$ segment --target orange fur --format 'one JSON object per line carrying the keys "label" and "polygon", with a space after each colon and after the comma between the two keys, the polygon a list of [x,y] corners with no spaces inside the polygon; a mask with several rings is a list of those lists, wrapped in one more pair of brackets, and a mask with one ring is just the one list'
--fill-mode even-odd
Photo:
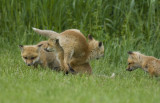
{"label": "orange fur", "polygon": [[147,56],[138,52],[128,52],[129,55],[128,60],[128,66],[126,70],[131,71],[132,71],[138,68],[141,68],[145,71],[150,72],[148,73],[152,76],[159,76],[160,74],[160,60],[152,56]]}
{"label": "orange fur", "polygon": [[41,42],[36,45],[31,45],[19,46],[21,50],[21,54],[22,58],[27,65],[29,66],[33,65],[36,69],[38,65],[38,64],[42,66],[41,67],[45,68],[48,67],[52,69],[56,69],[59,68],[59,64],[57,60],[56,61],[56,56],[53,54],[55,53],[47,52],[43,49],[46,48],[48,45],[48,41],[43,41]]}
{"label": "orange fur", "polygon": [[[64,69],[64,53],[63,49],[60,45],[58,39],[57,40],[53,39],[54,40],[50,39],[49,40],[49,44],[50,46],[49,45],[48,50],[53,51],[56,55],[58,60],[59,60],[60,65],[62,72]],[[86,63],[78,65],[73,66],[72,64],[72,68],[74,71],[74,73],[84,73],[91,74],[92,73],[92,69],[89,63],[90,62],[86,62]],[[51,46],[51,48],[49,47]]]}
{"label": "orange fur", "polygon": [[[64,52],[64,69],[63,69],[65,72],[69,70],[69,64],[72,68],[73,67],[86,63],[87,63],[91,60],[97,58],[97,59],[104,55],[104,47],[102,43],[95,40],[90,36],[89,40],[92,40],[88,42],[87,41],[84,35],[79,31],[75,29],[70,29],[63,32],[59,34],[53,31],[46,30],[42,30],[34,28],[33,29],[34,31],[42,35],[48,36],[52,39],[58,39],[59,41],[59,43],[62,48]],[[96,48],[102,52],[93,52]],[[53,47],[51,46],[50,46],[51,48]],[[95,42],[90,42],[93,41]]]}

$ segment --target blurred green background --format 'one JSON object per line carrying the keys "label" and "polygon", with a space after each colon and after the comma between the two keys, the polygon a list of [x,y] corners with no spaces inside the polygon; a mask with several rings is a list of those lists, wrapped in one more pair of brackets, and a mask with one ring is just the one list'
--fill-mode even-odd
{"label": "blurred green background", "polygon": [[[141,70],[136,70],[133,72],[126,72],[125,70],[127,63],[128,51],[139,51],[147,55],[155,56],[160,59],[160,0],[0,0],[0,103],[25,103],[56,102],[80,103],[107,103],[105,102],[114,103],[158,103],[160,100],[159,96],[160,90],[160,84],[158,79],[151,78],[148,74]],[[43,40],[47,40],[48,38],[38,35],[32,30],[32,27],[43,29],[48,29],[60,32],[64,31],[64,30],[73,28],[78,29],[87,37],[88,34],[92,34],[98,41],[103,41],[105,48],[105,57],[91,62],[91,64],[93,71],[93,75],[89,77],[88,76],[72,75],[65,76],[61,73],[54,72],[50,70],[43,70],[42,68],[36,69],[32,69],[31,67],[27,67],[21,58],[20,51],[18,47],[19,44],[26,45],[36,44]],[[115,79],[106,78],[114,72],[116,75]]]}
{"label": "blurred green background", "polygon": [[[43,29],[50,29],[59,32],[61,32],[67,29],[73,28],[80,29],[86,37],[89,34],[91,34],[97,39],[103,42],[106,46],[106,54],[109,59],[115,60],[125,53],[129,50],[136,50],[152,55],[160,57],[160,48],[159,46],[160,42],[159,38],[160,38],[160,0],[96,0],[98,1],[92,0],[1,0],[0,7],[0,44],[2,49],[8,47],[5,45],[14,46],[20,44],[34,44],[42,40],[47,39],[38,35],[33,32],[32,27]],[[112,56],[118,56],[116,57],[111,57]]]}

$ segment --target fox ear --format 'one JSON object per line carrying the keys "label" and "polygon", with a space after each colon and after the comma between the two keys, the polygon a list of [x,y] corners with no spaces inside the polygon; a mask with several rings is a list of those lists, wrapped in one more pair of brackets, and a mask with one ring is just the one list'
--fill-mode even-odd
{"label": "fox ear", "polygon": [[57,44],[55,45],[59,45],[59,39],[56,39],[55,43]]}
{"label": "fox ear", "polygon": [[89,40],[92,40],[93,39],[92,35],[89,34],[88,37]]}
{"label": "fox ear", "polygon": [[40,45],[36,45],[39,47],[40,47],[44,44],[38,44]]}
{"label": "fox ear", "polygon": [[37,44],[38,50],[39,52],[43,44],[39,44],[38,46]]}
{"label": "fox ear", "polygon": [[100,47],[104,44],[102,42],[99,42],[99,47]]}
{"label": "fox ear", "polygon": [[19,47],[21,50],[22,51],[24,46],[23,45],[19,45]]}
{"label": "fox ear", "polygon": [[59,39],[56,39],[56,43],[58,44],[59,43]]}
{"label": "fox ear", "polygon": [[128,51],[128,55],[129,53],[130,55],[134,53],[132,51]]}

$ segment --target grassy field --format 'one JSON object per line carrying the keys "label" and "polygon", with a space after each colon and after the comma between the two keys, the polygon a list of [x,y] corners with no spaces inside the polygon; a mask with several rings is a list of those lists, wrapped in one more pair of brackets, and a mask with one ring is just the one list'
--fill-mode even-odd
{"label": "grassy field", "polygon": [[[92,61],[93,72],[93,76],[81,75],[83,76],[77,75],[70,75],[66,76],[61,73],[58,73],[54,71],[49,70],[45,70],[41,68],[37,69],[33,69],[29,67],[27,67],[21,59],[20,55],[20,51],[8,52],[10,51],[3,51],[5,52],[0,54],[0,92],[1,90],[0,97],[0,102],[3,103],[44,103],[48,102],[71,103],[107,103],[105,102],[114,103],[156,103],[160,102],[159,94],[160,92],[160,80],[157,78],[150,78],[148,74],[143,72],[142,70],[138,70],[133,72],[129,72],[125,71],[126,65],[124,64],[118,67],[114,66],[112,67],[104,61],[108,60],[104,58],[98,61]],[[106,78],[109,76],[115,71],[116,77],[114,78]]]}
{"label": "grassy field", "polygon": [[[126,72],[128,52],[126,51],[139,51],[147,55],[156,56],[154,57],[160,58],[160,14],[160,0],[119,0],[121,1],[113,0],[69,0],[5,0],[1,0],[0,7],[0,103],[47,103],[51,102],[60,103],[134,103],[160,103],[159,93],[160,95],[160,78],[150,78],[150,76],[141,69],[130,72]],[[91,65],[93,69],[93,75],[89,76],[85,75],[63,75],[63,73],[58,73],[49,69],[45,70],[39,67],[38,69],[34,69],[25,65],[21,58],[20,53],[19,44],[27,45],[28,44],[35,44],[43,40],[47,40],[47,38],[38,35],[32,31],[31,27],[35,27],[43,29],[51,29],[60,32],[67,29],[74,28],[80,29],[87,38],[87,34],[91,34],[98,40],[103,41],[105,48],[105,57],[98,60],[91,61]],[[115,78],[108,78],[113,72],[116,74]]]}

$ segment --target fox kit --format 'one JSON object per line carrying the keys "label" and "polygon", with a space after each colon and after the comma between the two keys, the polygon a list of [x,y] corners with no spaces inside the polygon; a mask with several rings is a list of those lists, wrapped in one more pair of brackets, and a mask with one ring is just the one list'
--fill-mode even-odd
{"label": "fox kit", "polygon": [[90,62],[86,62],[86,63],[79,65],[74,66],[72,67],[74,71],[74,73],[80,73],[84,74],[85,73],[90,75],[91,73],[92,75],[92,69],[89,63]]}
{"label": "fox kit", "polygon": [[57,70],[59,68],[59,64],[58,61],[57,61],[55,56],[54,53],[50,52],[46,52],[44,49],[44,47],[45,49],[48,43],[48,41],[43,41],[41,42],[36,45],[28,45],[22,46],[24,45],[19,45],[19,46],[21,50],[21,54],[22,58],[27,65],[29,66],[33,65],[36,69],[39,63],[41,66],[42,67],[49,67],[49,68]]}
{"label": "fox kit", "polygon": [[60,66],[55,54],[51,52],[46,52],[47,51],[43,50],[48,47],[48,41],[42,41],[40,42],[36,45],[41,45],[42,43],[41,49],[43,49],[42,51],[45,52],[46,60],[47,62],[47,66],[52,69],[59,71],[60,67]]}
{"label": "fox kit", "polygon": [[128,66],[126,70],[128,71],[132,71],[138,68],[141,68],[145,71],[150,72],[148,73],[152,76],[159,76],[160,74],[160,60],[152,56],[145,56],[145,55],[138,52],[128,52],[129,55],[128,60]]}
{"label": "fox kit", "polygon": [[[59,60],[60,66],[62,71],[64,68],[64,51],[62,47],[60,46],[59,41],[58,39],[49,39],[48,41],[49,45],[47,49],[45,50],[52,52],[53,51],[57,57],[57,60]],[[74,70],[74,73],[84,73],[91,74],[92,72],[91,66],[90,66],[89,62],[86,62],[86,63],[78,65],[73,66],[70,68]]]}
{"label": "fox kit", "polygon": [[[72,67],[83,64],[87,62],[91,59],[96,58],[98,58],[104,55],[104,47],[102,43],[95,40],[96,44],[95,42],[96,45],[93,44],[95,43],[93,42],[88,43],[84,35],[79,31],[75,29],[70,29],[63,32],[59,34],[53,31],[49,30],[42,30],[34,28],[33,29],[34,31],[40,34],[45,36],[49,36],[52,39],[59,39],[59,43],[62,48],[63,48],[64,54],[64,70],[65,72],[69,70],[69,64]],[[95,46],[97,46],[101,51],[100,53],[96,54],[97,53],[92,53],[95,48]],[[94,40],[91,36],[90,40]],[[90,54],[95,54],[91,56],[93,57],[88,57],[92,55]],[[89,44],[91,45],[93,46],[89,46]]]}

